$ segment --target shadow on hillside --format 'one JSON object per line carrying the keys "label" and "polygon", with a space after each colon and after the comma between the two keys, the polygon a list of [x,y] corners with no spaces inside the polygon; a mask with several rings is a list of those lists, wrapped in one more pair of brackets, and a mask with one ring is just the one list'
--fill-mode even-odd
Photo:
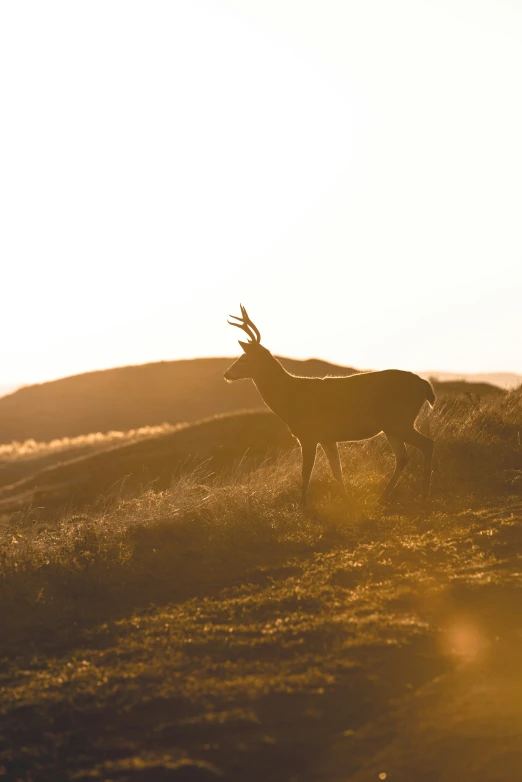
{"label": "shadow on hillside", "polygon": [[[50,684],[57,696],[47,695],[47,660],[24,660],[36,647],[24,649],[17,662],[27,675],[43,672],[36,688],[21,706],[13,706],[0,718],[0,734],[11,754],[6,767],[12,778],[55,779],[108,779],[132,782],[151,767],[151,780],[173,770],[153,759],[179,757],[180,751],[224,769],[230,782],[300,779],[336,778],[333,773],[314,776],[314,769],[333,755],[331,749],[341,741],[343,779],[360,772],[396,735],[396,705],[418,702],[417,688],[449,671],[449,685],[442,676],[433,707],[441,707],[437,725],[444,730],[447,714],[458,722],[460,705],[451,688],[451,673],[463,671],[479,694],[473,704],[480,705],[484,681],[495,696],[495,678],[503,678],[506,693],[511,679],[518,681],[522,608],[518,558],[522,533],[519,521],[520,504],[494,512],[479,512],[451,521],[451,539],[445,548],[448,527],[424,537],[423,527],[434,526],[433,519],[382,517],[380,533],[361,524],[346,524],[343,541],[330,542],[331,522],[288,511],[286,503],[284,520],[253,515],[220,540],[215,537],[204,545],[205,522],[193,518],[182,529],[167,518],[129,531],[133,543],[132,569],[113,562],[105,577],[95,564],[60,586],[73,603],[41,604],[48,634],[61,609],[70,626],[56,625],[56,639],[37,637],[37,646],[63,654],[69,649],[108,649],[97,661],[111,671],[104,690],[86,689],[61,680]],[[299,625],[296,645],[281,641],[272,645],[235,642],[225,629],[231,622],[245,641],[247,632],[261,637],[266,617],[285,614],[288,599],[300,602],[302,613],[325,610],[325,603],[316,602],[314,588],[325,577],[330,585],[348,571],[345,555],[357,547],[372,554],[366,569],[354,567],[355,581],[341,579],[345,593],[327,593],[333,616],[353,605],[351,592],[362,580],[365,593],[377,590],[340,624],[320,625],[317,630]],[[130,620],[111,628],[109,620],[190,597],[216,594],[223,587],[242,584],[240,611],[217,613],[200,602],[199,638],[193,627],[196,605],[187,604],[176,628],[179,657],[164,629],[166,619],[159,610],[140,623]],[[270,686],[270,676],[299,654],[304,669],[335,664],[331,687],[278,690]],[[281,589],[278,603],[270,591],[258,617],[249,586],[258,584],[255,574],[277,581],[298,577],[301,566],[310,576],[305,600]],[[387,635],[361,643],[363,612],[369,612],[378,627],[398,621],[400,642],[391,644]],[[245,672],[266,677],[267,687],[239,693],[220,686],[234,669],[239,682]],[[416,532],[411,568],[402,570],[411,548],[397,544],[401,533],[407,537]],[[163,691],[162,663],[180,683],[178,690]],[[153,670],[142,665],[162,643],[164,648]],[[225,628],[220,635],[201,636],[207,624]],[[198,684],[207,676],[218,684],[206,690]],[[404,731],[405,740],[418,727],[413,718]],[[421,758],[423,748],[409,745],[405,750]],[[81,665],[81,658],[71,654],[73,669]],[[133,663],[133,677],[125,678],[125,668]],[[336,549],[337,567],[332,567],[331,549]],[[195,689],[183,689],[185,681],[195,682]]]}
{"label": "shadow on hillside", "polygon": [[323,497],[323,509],[319,506],[304,514],[297,506],[283,507],[281,519],[275,519],[254,513],[250,522],[241,520],[228,528],[212,530],[204,514],[181,521],[167,517],[148,524],[130,525],[125,531],[125,541],[116,536],[113,542],[104,542],[101,552],[96,521],[86,516],[71,520],[70,543],[67,551],[54,561],[29,562],[24,570],[18,567],[4,575],[0,603],[0,624],[4,630],[0,642],[0,656],[33,655],[41,651],[60,653],[79,645],[89,629],[104,622],[166,604],[214,595],[239,583],[256,585],[287,578],[300,568],[299,562],[339,546],[353,547],[363,539],[370,544],[382,534],[376,520],[353,521],[348,518],[340,497],[326,512]]}
{"label": "shadow on hillside", "polygon": [[[344,774],[345,779],[364,770],[383,749],[395,741],[397,734],[395,709],[403,707],[415,709],[419,697],[410,697],[430,681],[438,684],[439,701],[433,694],[428,705],[435,712],[443,704],[443,717],[459,720],[460,700],[452,701],[452,676],[465,677],[482,692],[500,677],[506,682],[519,675],[520,640],[514,631],[520,626],[520,585],[477,585],[468,580],[451,587],[437,617],[432,615],[433,627],[443,628],[446,617],[461,611],[479,623],[489,643],[485,660],[461,659],[441,647],[439,634],[414,634],[405,645],[362,645],[349,648],[352,666],[337,674],[335,686],[319,692],[268,692],[253,700],[223,699],[216,693],[203,702],[180,695],[134,700],[121,708],[117,699],[98,698],[93,691],[72,706],[67,697],[57,702],[44,699],[33,705],[13,708],[2,717],[0,731],[12,747],[38,747],[37,758],[17,750],[7,768],[14,777],[37,771],[36,779],[71,777],[128,782],[144,779],[185,779],[184,772],[194,773],[186,780],[211,780],[215,769],[223,770],[229,782],[264,782],[268,779],[283,782],[297,775],[304,780],[329,777],[314,774],[321,767]],[[157,685],[139,671],[133,682],[141,694]],[[178,752],[189,753],[186,770],[166,760]],[[494,733],[483,737],[493,748],[498,739]],[[201,658],[199,650],[187,647],[187,655]],[[318,647],[323,655],[329,643],[326,637]],[[422,745],[411,752],[421,762]],[[165,757],[164,764],[146,759]],[[502,641],[493,642],[498,633]],[[128,762],[135,756],[137,765]]]}
{"label": "shadow on hillside", "polygon": [[[31,705],[12,708],[0,720],[0,732],[16,748],[38,747],[36,761],[34,754],[15,750],[13,760],[5,766],[13,776],[23,778],[28,771],[35,773],[35,780],[50,778],[49,774],[58,774],[52,778],[111,780],[115,782],[161,779],[184,780],[182,773],[173,774],[174,767],[166,760],[164,765],[146,762],[147,756],[168,758],[180,752],[194,758],[187,781],[212,779],[211,768],[224,769],[228,782],[264,782],[268,779],[283,782],[313,767],[337,735],[349,726],[351,734],[381,714],[391,700],[404,694],[405,682],[416,688],[446,670],[448,665],[437,653],[433,640],[425,635],[412,638],[405,655],[403,648],[386,646],[360,646],[349,651],[354,664],[339,675],[335,686],[319,692],[268,692],[255,699],[233,698],[230,704],[215,693],[204,701],[179,695],[137,700],[121,708],[117,699],[108,701],[93,691],[72,705],[68,699],[57,701],[43,699]],[[132,681],[140,693],[148,692],[155,684],[139,672]],[[136,766],[128,762],[134,753],[140,759]],[[214,719],[221,711],[223,719]]]}

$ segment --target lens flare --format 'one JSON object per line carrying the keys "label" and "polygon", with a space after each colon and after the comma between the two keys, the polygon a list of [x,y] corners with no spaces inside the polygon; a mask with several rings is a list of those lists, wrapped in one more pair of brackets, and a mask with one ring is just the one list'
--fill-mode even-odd
{"label": "lens flare", "polygon": [[486,641],[479,627],[469,619],[455,618],[443,629],[443,636],[442,647],[445,654],[454,658],[459,661],[467,663],[475,662],[483,656],[485,649]]}

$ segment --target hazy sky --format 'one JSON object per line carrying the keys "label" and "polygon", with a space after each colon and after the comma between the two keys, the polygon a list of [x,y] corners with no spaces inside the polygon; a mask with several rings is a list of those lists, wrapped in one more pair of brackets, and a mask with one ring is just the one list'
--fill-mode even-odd
{"label": "hazy sky", "polygon": [[67,2],[5,0],[0,5],[0,229],[2,362],[0,384],[36,381],[109,366],[194,356],[238,354],[237,332],[226,325],[226,316],[245,304],[261,329],[264,344],[276,353],[302,357],[315,356],[360,367],[466,371],[522,370],[522,3],[517,0],[205,0]]}

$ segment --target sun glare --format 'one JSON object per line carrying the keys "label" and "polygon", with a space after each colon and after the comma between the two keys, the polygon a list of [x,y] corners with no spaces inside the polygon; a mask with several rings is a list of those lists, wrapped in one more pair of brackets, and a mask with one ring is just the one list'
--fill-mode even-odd
{"label": "sun glare", "polygon": [[5,295],[0,315],[3,332],[11,334],[3,347],[2,381],[29,382],[113,365],[238,352],[225,323],[226,314],[242,300],[261,324],[268,347],[278,353],[300,357],[315,356],[358,367],[454,370],[522,370],[518,293],[522,280],[519,216],[522,212],[522,111],[518,95],[522,58],[520,13],[513,5],[426,2],[310,4],[249,0],[158,4],[146,8],[138,2],[1,4],[0,19],[1,96],[5,120],[0,129],[2,231],[0,241]]}

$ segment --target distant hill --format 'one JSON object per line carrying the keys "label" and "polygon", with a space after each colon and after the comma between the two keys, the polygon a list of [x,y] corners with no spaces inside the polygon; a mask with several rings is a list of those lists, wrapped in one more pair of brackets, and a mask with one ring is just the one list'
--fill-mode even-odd
{"label": "distant hill", "polygon": [[271,411],[248,411],[240,413],[217,416],[181,427],[175,431],[113,446],[104,450],[59,461],[34,471],[34,462],[18,463],[20,468],[25,468],[26,474],[11,484],[0,486],[0,516],[7,517],[18,510],[33,508],[32,515],[43,517],[62,512],[67,508],[78,508],[135,493],[139,489],[152,484],[159,489],[167,488],[176,472],[200,466],[202,475],[220,473],[232,468],[249,469],[276,454],[295,445],[295,441],[283,423]]}
{"label": "distant hill", "polygon": [[1,384],[0,387],[0,397],[12,392],[18,388],[20,384]]}
{"label": "distant hill", "polygon": [[[222,376],[234,358],[201,358],[123,367],[77,375],[41,384],[24,387],[0,399],[0,444],[32,438],[39,441],[113,430],[123,431],[144,426],[164,423],[192,422],[217,414],[265,407],[257,391],[251,382],[226,383]],[[330,374],[352,375],[356,370],[348,367],[340,367],[315,359],[304,361],[280,359],[289,372],[306,376],[322,376]]]}
{"label": "distant hill", "polygon": [[478,384],[485,384],[497,386],[506,390],[514,389],[522,385],[522,375],[515,373],[503,373],[499,372],[493,373],[486,373],[462,374],[454,373],[433,371],[435,372],[420,372],[419,374],[425,378],[432,378],[440,382],[462,382]]}
{"label": "distant hill", "polygon": [[481,398],[488,396],[496,396],[506,394],[505,390],[489,383],[481,382],[472,383],[463,380],[459,380],[440,382],[436,382],[433,378],[429,378],[433,385],[437,396],[439,397],[449,397],[462,396],[468,398],[471,402],[475,403],[479,402]]}
{"label": "distant hill", "polygon": [[[234,358],[200,358],[123,367],[77,375],[41,384],[24,387],[0,399],[0,443],[21,442],[31,438],[42,441],[114,430],[121,431],[164,423],[193,422],[216,414],[229,413],[244,409],[263,409],[264,405],[254,385],[248,381],[227,384],[222,375]],[[304,376],[353,375],[357,370],[314,359],[303,361],[281,358],[283,364],[290,373]],[[501,391],[490,384],[473,385],[455,381],[450,384],[436,384],[436,393],[472,392],[480,396]]]}

